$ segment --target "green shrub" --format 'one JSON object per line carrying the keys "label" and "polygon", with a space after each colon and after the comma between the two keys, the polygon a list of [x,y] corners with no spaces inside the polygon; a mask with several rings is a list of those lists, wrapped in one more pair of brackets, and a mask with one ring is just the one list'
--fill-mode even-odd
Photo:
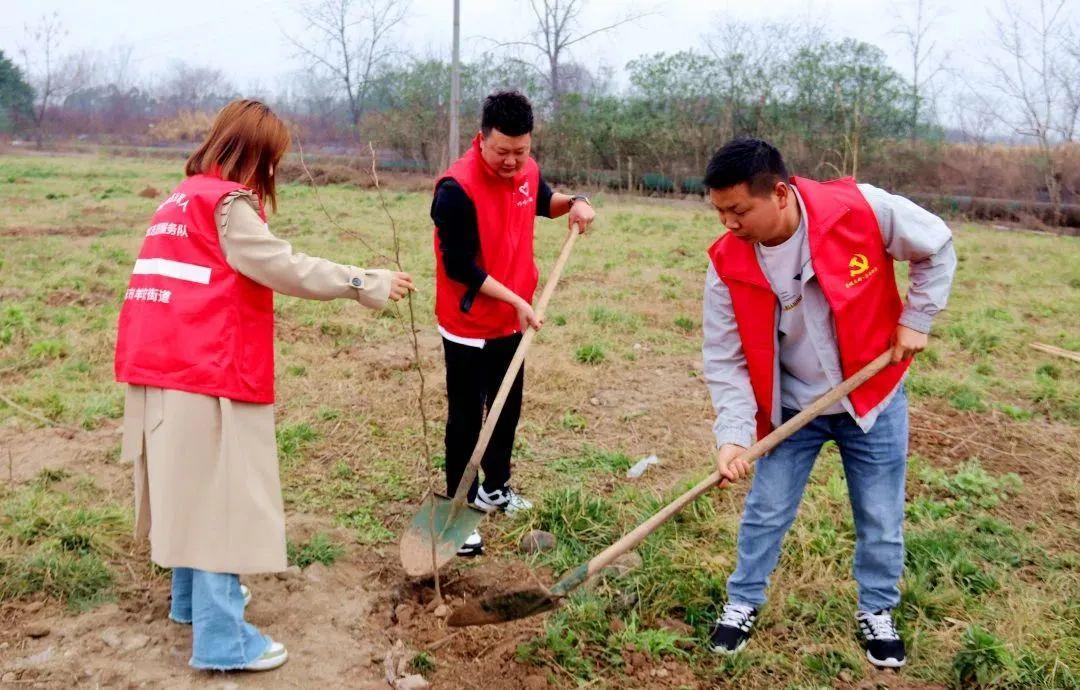
{"label": "green shrub", "polygon": [[327,535],[320,533],[313,536],[309,542],[297,545],[291,542],[287,543],[287,558],[289,562],[303,568],[317,562],[327,566],[331,565],[344,553],[344,549],[339,545],[331,541]]}
{"label": "green shrub", "polygon": [[983,688],[996,686],[1007,676],[1012,660],[1003,642],[978,626],[969,626],[963,636],[963,648],[954,655],[952,667],[953,681],[957,687],[979,687]]}
{"label": "green shrub", "polygon": [[603,348],[597,344],[587,344],[578,348],[575,354],[576,361],[584,364],[597,365],[603,363],[606,357]]}

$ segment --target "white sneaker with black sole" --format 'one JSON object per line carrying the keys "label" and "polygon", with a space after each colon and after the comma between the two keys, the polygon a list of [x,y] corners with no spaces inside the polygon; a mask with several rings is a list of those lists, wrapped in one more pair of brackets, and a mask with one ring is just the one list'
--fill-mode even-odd
{"label": "white sneaker with black sole", "polygon": [[489,493],[480,485],[474,504],[482,510],[489,513],[500,510],[510,514],[531,509],[533,504],[516,492],[508,485]]}
{"label": "white sneaker with black sole", "polygon": [[731,603],[727,603],[723,608],[722,614],[717,620],[710,637],[710,648],[712,652],[729,655],[737,654],[746,646],[750,639],[752,627],[756,621],[758,610],[750,606]]}
{"label": "white sneaker with black sole", "polygon": [[457,555],[464,557],[473,557],[483,555],[483,540],[478,530],[474,530],[463,545],[458,548]]}
{"label": "white sneaker with black sole", "polygon": [[882,668],[901,668],[906,662],[906,653],[904,644],[897,631],[892,615],[891,609],[883,609],[875,612],[863,611],[857,611],[856,619],[865,644],[867,658],[875,666]]}

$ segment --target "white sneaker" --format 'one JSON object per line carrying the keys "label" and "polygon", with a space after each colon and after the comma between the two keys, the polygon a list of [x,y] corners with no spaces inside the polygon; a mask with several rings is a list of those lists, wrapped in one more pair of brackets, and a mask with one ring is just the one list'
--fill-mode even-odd
{"label": "white sneaker", "polygon": [[525,511],[533,508],[533,504],[516,492],[508,485],[489,493],[481,485],[478,489],[477,497],[474,503],[477,507],[489,513],[498,510],[505,511],[508,515],[521,511]]}
{"label": "white sneaker", "polygon": [[271,639],[270,644],[265,652],[258,658],[251,662],[242,669],[246,671],[266,671],[278,668],[284,664],[288,658],[288,653],[284,645]]}
{"label": "white sneaker", "polygon": [[466,557],[475,557],[483,554],[483,540],[478,530],[474,530],[463,545],[458,548],[456,555]]}

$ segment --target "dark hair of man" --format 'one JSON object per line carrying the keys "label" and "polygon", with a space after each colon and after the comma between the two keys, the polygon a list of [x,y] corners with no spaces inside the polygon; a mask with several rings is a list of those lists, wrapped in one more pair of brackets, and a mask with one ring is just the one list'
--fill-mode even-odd
{"label": "dark hair of man", "polygon": [[728,142],[714,154],[707,167],[703,183],[710,189],[723,190],[746,182],[752,195],[765,196],[772,192],[777,182],[788,182],[789,175],[781,154],[777,148],[762,139],[752,138],[737,138]]}
{"label": "dark hair of man", "polygon": [[492,129],[496,129],[505,135],[512,138],[533,132],[534,121],[532,106],[528,98],[518,91],[499,91],[491,94],[485,99],[482,110],[481,130],[485,137],[489,136]]}

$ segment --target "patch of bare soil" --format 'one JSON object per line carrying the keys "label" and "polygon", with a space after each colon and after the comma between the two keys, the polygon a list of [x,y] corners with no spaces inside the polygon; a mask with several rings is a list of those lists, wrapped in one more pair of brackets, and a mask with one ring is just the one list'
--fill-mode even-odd
{"label": "patch of bare soil", "polygon": [[0,229],[0,237],[29,237],[52,236],[68,236],[87,237],[100,235],[107,230],[101,227],[85,225],[71,225],[73,226],[50,227],[28,227],[24,226]]}
{"label": "patch of bare soil", "polygon": [[[248,620],[289,646],[291,658],[283,669],[260,675],[195,672],[186,665],[191,652],[190,628],[168,621],[168,578],[148,567],[145,545],[119,557],[120,583],[117,601],[75,616],[50,600],[15,601],[0,605],[0,685],[52,688],[83,687],[330,687],[391,688],[386,677],[408,673],[408,659],[426,650],[436,665],[427,675],[437,689],[488,686],[494,672],[501,687],[532,689],[576,686],[579,680],[554,664],[542,669],[517,660],[516,649],[543,632],[544,616],[494,626],[460,629],[447,627],[445,615],[466,600],[536,578],[550,584],[552,573],[532,571],[522,563],[491,558],[451,564],[441,579],[443,602],[437,601],[433,582],[409,581],[399,567],[396,544],[377,549],[355,550],[329,568],[317,564],[301,572],[244,578],[254,593]],[[934,402],[912,407],[912,450],[939,466],[957,465],[975,456],[992,473],[1016,472],[1025,480],[1022,496],[1011,502],[1021,514],[1023,506],[1056,503],[1054,519],[1076,515],[1076,468],[1080,431],[1064,423],[1015,421],[996,413],[965,413]],[[0,478],[20,485],[47,468],[92,475],[101,489],[122,504],[130,494],[130,467],[117,461],[118,428],[114,426],[92,431],[0,428]],[[671,362],[626,373],[632,380],[614,390],[601,381],[578,391],[589,403],[595,431],[649,434],[638,442],[662,449],[666,440],[661,430],[633,429],[635,417],[653,418],[669,405],[671,422],[708,428],[708,420],[700,420],[702,401],[686,393],[696,383],[688,376],[682,402],[670,370]],[[626,674],[613,681],[623,688],[708,687],[677,660],[651,660],[628,648]],[[855,682],[836,681],[838,688],[911,690],[941,687],[910,682],[894,674],[880,673]],[[290,514],[290,534],[333,530],[326,515]],[[676,470],[698,465],[690,454],[664,471],[650,470],[647,480],[669,483]],[[406,352],[393,352],[388,359],[406,361]],[[398,506],[403,516],[411,515],[412,505]],[[682,439],[688,450],[698,439]],[[657,390],[665,379],[673,389]]]}
{"label": "patch of bare soil", "polygon": [[103,286],[98,286],[85,290],[79,290],[64,288],[51,291],[45,298],[46,305],[53,307],[73,305],[82,307],[102,304],[113,301],[117,298],[111,289]]}
{"label": "patch of bare soil", "polygon": [[130,478],[127,471],[120,468],[114,449],[119,450],[120,434],[119,426],[110,426],[91,431],[45,428],[20,432],[15,429],[0,429],[0,478],[17,485],[32,481],[43,469],[56,469],[94,476],[100,486],[129,491],[128,485],[119,486]]}
{"label": "patch of bare soil", "polygon": [[[374,189],[374,183],[370,174],[370,158],[365,161],[361,156],[344,162],[334,162],[327,160],[307,160],[307,172],[298,159],[284,161],[278,169],[277,175],[279,180],[306,184],[313,180],[316,185],[343,184],[353,185],[366,189]],[[414,192],[431,191],[431,176],[427,174],[396,172],[380,169],[378,173],[381,186],[392,190]]]}
{"label": "patch of bare soil", "polygon": [[1020,522],[1031,520],[1036,514],[1052,512],[1055,520],[1080,521],[1080,484],[1076,468],[1080,460],[1080,428],[1064,422],[1037,420],[1018,422],[997,410],[982,413],[957,411],[941,401],[912,406],[910,417],[911,452],[925,458],[934,466],[954,467],[975,458],[991,474],[1017,473],[1024,483],[1020,498],[999,507]]}
{"label": "patch of bare soil", "polygon": [[[191,653],[190,628],[168,621],[169,579],[149,569],[146,545],[139,545],[120,557],[121,579],[117,601],[74,616],[52,601],[15,601],[0,606],[0,686],[27,684],[36,687],[224,687],[228,684],[269,688],[362,686],[365,681],[382,679],[380,664],[389,641],[383,627],[371,624],[383,585],[371,577],[371,563],[344,560],[327,569],[320,564],[284,577],[269,575],[244,578],[255,594],[247,619],[289,647],[292,658],[282,670],[263,675],[200,673],[186,666]],[[122,504],[130,495],[130,466],[116,460],[120,431],[116,427],[89,432],[39,429],[21,433],[11,428],[0,430],[0,476],[21,485],[46,468],[93,475],[100,489]],[[305,532],[305,516],[298,516],[296,527]]]}

